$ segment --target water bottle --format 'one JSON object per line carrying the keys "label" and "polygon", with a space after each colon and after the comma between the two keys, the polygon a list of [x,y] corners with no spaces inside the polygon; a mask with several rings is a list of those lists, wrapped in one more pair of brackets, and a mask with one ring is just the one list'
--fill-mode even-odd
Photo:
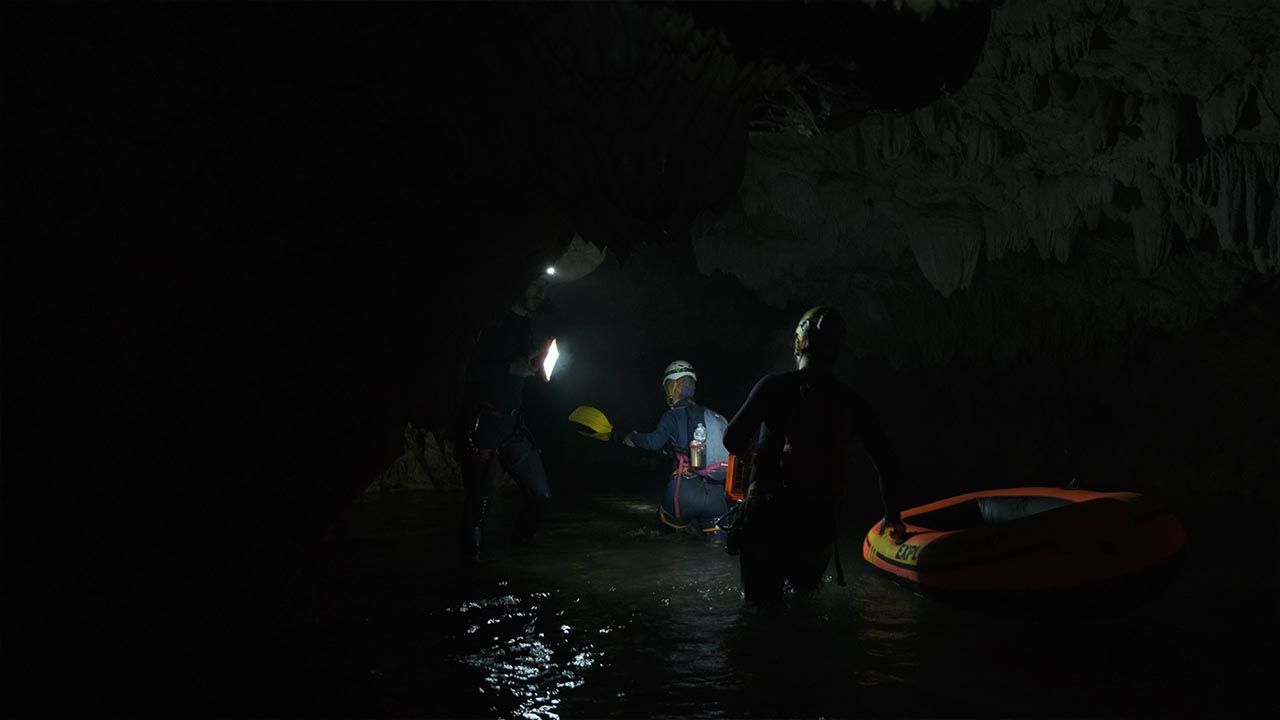
{"label": "water bottle", "polygon": [[690,467],[696,470],[700,470],[705,466],[706,460],[706,439],[707,435],[705,427],[702,423],[698,423],[694,431],[689,446]]}

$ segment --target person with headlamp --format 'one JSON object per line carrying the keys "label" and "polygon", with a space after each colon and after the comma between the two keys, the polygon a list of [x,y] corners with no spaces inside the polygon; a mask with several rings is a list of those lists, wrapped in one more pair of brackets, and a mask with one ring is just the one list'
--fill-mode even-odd
{"label": "person with headlamp", "polygon": [[527,378],[540,375],[550,379],[554,338],[535,345],[532,339],[532,316],[542,304],[555,268],[548,268],[529,284],[500,321],[481,332],[468,363],[460,434],[463,440],[461,463],[465,492],[460,544],[464,560],[479,562],[483,527],[491,505],[496,474],[499,465],[511,476],[524,496],[511,539],[513,544],[527,544],[533,541],[551,494],[550,485],[539,450],[526,424],[522,407],[524,389]]}
{"label": "person with headlamp", "polygon": [[657,427],[649,432],[632,431],[621,440],[625,446],[669,453],[672,457],[672,468],[659,509],[659,519],[665,525],[678,530],[688,530],[700,533],[717,533],[716,520],[727,512],[724,484],[726,479],[727,455],[722,440],[726,420],[716,412],[695,402],[697,374],[693,365],[683,360],[675,360],[666,367],[663,378],[663,390],[668,409],[659,419]]}
{"label": "person with headlamp", "polygon": [[[724,444],[738,458],[752,458],[751,482],[725,544],[739,556],[742,586],[746,600],[753,605],[776,609],[787,585],[802,593],[816,589],[836,548],[838,503],[848,479],[847,452],[852,442],[860,441],[874,463],[884,512],[878,531],[899,540],[906,530],[900,516],[901,473],[898,460],[873,408],[833,373],[845,340],[846,325],[840,313],[831,306],[816,306],[805,313],[795,328],[793,350],[797,370],[767,375],[759,381],[725,431]],[[841,585],[844,575],[835,554]]]}

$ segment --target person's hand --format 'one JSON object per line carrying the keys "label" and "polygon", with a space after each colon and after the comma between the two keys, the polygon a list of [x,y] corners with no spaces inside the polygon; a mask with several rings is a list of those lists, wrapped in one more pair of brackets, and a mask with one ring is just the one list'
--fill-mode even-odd
{"label": "person's hand", "polygon": [[621,441],[624,446],[629,447],[635,447],[634,443],[632,440],[632,433],[628,433]]}
{"label": "person's hand", "polygon": [[886,518],[881,521],[878,530],[878,534],[883,535],[888,534],[891,540],[900,545],[906,538],[906,529],[905,525],[900,519],[896,520],[890,520]]}
{"label": "person's hand", "polygon": [[530,377],[537,373],[538,369],[538,361],[536,355],[532,355],[526,358],[513,360],[509,364],[509,374],[519,377]]}

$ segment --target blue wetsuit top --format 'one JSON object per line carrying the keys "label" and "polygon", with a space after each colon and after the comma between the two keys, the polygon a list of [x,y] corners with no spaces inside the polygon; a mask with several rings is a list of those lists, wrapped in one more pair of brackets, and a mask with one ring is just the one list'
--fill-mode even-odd
{"label": "blue wetsuit top", "polygon": [[692,404],[681,403],[665,412],[660,418],[656,429],[648,433],[633,432],[630,437],[636,446],[646,450],[655,451],[670,447],[678,452],[688,453],[692,424],[689,420],[689,409]]}

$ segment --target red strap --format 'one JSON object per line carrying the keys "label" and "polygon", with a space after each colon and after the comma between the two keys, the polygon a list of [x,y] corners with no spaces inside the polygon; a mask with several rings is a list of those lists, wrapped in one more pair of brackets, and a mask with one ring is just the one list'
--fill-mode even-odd
{"label": "red strap", "polygon": [[700,470],[692,470],[691,472],[705,477],[710,475],[715,470],[727,467],[729,463],[725,462],[719,462],[707,466]]}
{"label": "red strap", "polygon": [[686,460],[685,456],[681,454],[677,454],[676,483],[673,502],[674,504],[675,518],[680,520],[681,514],[679,500],[681,487],[680,487],[686,464]]}

